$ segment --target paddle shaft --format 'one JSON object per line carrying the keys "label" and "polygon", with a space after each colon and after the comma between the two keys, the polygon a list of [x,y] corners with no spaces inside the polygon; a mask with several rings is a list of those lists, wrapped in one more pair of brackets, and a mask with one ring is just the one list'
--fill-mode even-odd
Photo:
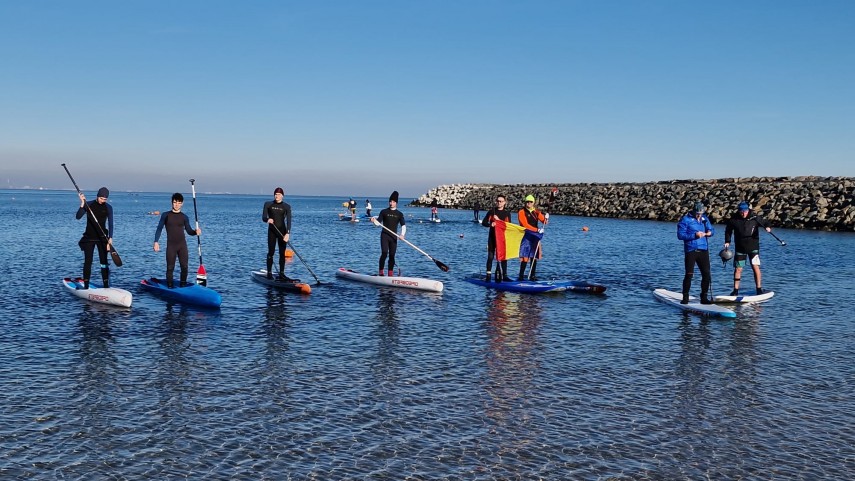
{"label": "paddle shaft", "polygon": [[[104,241],[107,245],[107,248],[110,253],[115,265],[120,268],[123,264],[119,255],[114,246],[109,242],[109,238],[107,236],[88,203],[84,202],[86,208]],[[61,163],[62,166],[72,182],[79,196],[83,194],[81,191],[66,165],[65,163]]]}
{"label": "paddle shaft", "polygon": [[[768,231],[769,234],[779,242],[781,246],[786,246],[787,244],[786,242],[781,239],[771,231]],[[768,227],[762,223],[756,215],[754,218],[761,227],[765,230]]]}
{"label": "paddle shaft", "polygon": [[437,260],[407,240],[403,238],[394,231],[390,229],[381,223],[379,225],[385,230],[404,242],[413,248],[420,253],[432,260],[439,268],[445,272],[449,272],[449,267],[443,263]]}
{"label": "paddle shaft", "polygon": [[[195,226],[198,231],[199,225],[198,216],[196,196],[195,189],[195,179],[190,179],[192,194],[194,210]],[[202,257],[201,243],[201,239],[199,235],[196,235],[200,268],[203,264]]]}
{"label": "paddle shaft", "polygon": [[[292,242],[286,242],[286,246],[290,243],[292,251],[296,254],[298,258],[303,264],[309,272],[315,279],[317,284],[319,285],[322,283],[295,248]],[[284,238],[284,234],[283,234],[274,223],[271,224],[279,235]],[[284,255],[284,252],[281,254]]]}

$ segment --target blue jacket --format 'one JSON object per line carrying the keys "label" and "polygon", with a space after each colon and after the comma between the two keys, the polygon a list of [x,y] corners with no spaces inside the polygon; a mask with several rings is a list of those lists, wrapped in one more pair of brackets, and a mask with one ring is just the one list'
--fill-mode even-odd
{"label": "blue jacket", "polygon": [[699,231],[705,232],[709,230],[713,236],[715,231],[708,217],[703,213],[700,220],[696,219],[691,213],[687,213],[680,220],[677,227],[677,237],[684,242],[684,249],[686,253],[698,250],[709,250],[708,236],[698,238],[695,233]]}

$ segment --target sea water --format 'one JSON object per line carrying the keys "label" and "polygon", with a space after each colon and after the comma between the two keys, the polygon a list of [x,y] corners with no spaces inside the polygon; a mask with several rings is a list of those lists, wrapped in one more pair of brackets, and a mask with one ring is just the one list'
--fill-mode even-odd
{"label": "sea water", "polygon": [[[171,208],[169,193],[111,193],[116,222],[114,242],[125,264],[112,269],[112,283],[135,294],[130,310],[92,304],[63,292],[61,277],[81,275],[82,254],[77,245],[85,222],[73,219],[80,202],[73,191],[0,191],[0,213],[3,275],[0,280],[0,476],[4,479],[677,479],[848,479],[855,470],[854,330],[851,318],[855,264],[852,233],[775,230],[786,246],[763,233],[761,256],[765,288],[777,293],[768,303],[736,307],[736,320],[701,319],[656,301],[650,292],[657,287],[678,290],[682,279],[682,246],[673,223],[552,216],[546,230],[539,277],[591,281],[608,286],[606,295],[567,293],[536,296],[498,292],[466,283],[463,277],[484,271],[487,229],[472,221],[473,212],[440,209],[441,223],[429,223],[430,209],[405,207],[408,240],[451,268],[448,273],[407,245],[399,242],[398,261],[403,275],[438,279],[446,284],[441,294],[369,286],[335,278],[339,266],[372,273],[377,269],[380,230],[368,222],[339,222],[342,198],[285,196],[293,209],[292,241],[297,254],[286,265],[286,274],[317,284],[309,296],[280,292],[250,281],[250,270],[264,268],[267,229],[260,216],[267,196],[197,195],[203,258],[210,287],[222,293],[222,309],[211,311],[167,303],[138,288],[141,278],[164,275],[164,254],[152,250],[159,212]],[[733,265],[723,267],[713,255],[713,294],[729,293]],[[198,266],[197,239],[189,236],[191,282]],[[712,246],[721,249],[724,227],[718,224]],[[753,287],[752,273],[743,272],[743,291]],[[192,198],[186,197],[183,210],[194,220]],[[386,199],[372,199],[377,214]]]}

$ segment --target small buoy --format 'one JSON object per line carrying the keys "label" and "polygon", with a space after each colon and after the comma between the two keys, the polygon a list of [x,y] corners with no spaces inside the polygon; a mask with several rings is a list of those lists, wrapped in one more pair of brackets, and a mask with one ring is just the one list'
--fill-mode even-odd
{"label": "small buoy", "polygon": [[582,229],[582,231],[586,232],[590,230],[589,229],[587,226],[583,226]]}
{"label": "small buoy", "polygon": [[284,255],[286,258],[290,258],[293,257],[294,253],[293,250],[289,249],[286,249]]}
{"label": "small buoy", "polygon": [[459,233],[459,238],[464,238],[464,234],[462,232],[460,235]]}

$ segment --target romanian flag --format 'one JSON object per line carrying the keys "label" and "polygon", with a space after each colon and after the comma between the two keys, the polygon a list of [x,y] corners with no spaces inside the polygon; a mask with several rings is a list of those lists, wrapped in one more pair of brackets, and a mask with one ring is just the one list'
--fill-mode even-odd
{"label": "romanian flag", "polygon": [[496,258],[500,261],[519,257],[520,246],[526,229],[518,225],[503,221],[495,221],[496,247]]}

